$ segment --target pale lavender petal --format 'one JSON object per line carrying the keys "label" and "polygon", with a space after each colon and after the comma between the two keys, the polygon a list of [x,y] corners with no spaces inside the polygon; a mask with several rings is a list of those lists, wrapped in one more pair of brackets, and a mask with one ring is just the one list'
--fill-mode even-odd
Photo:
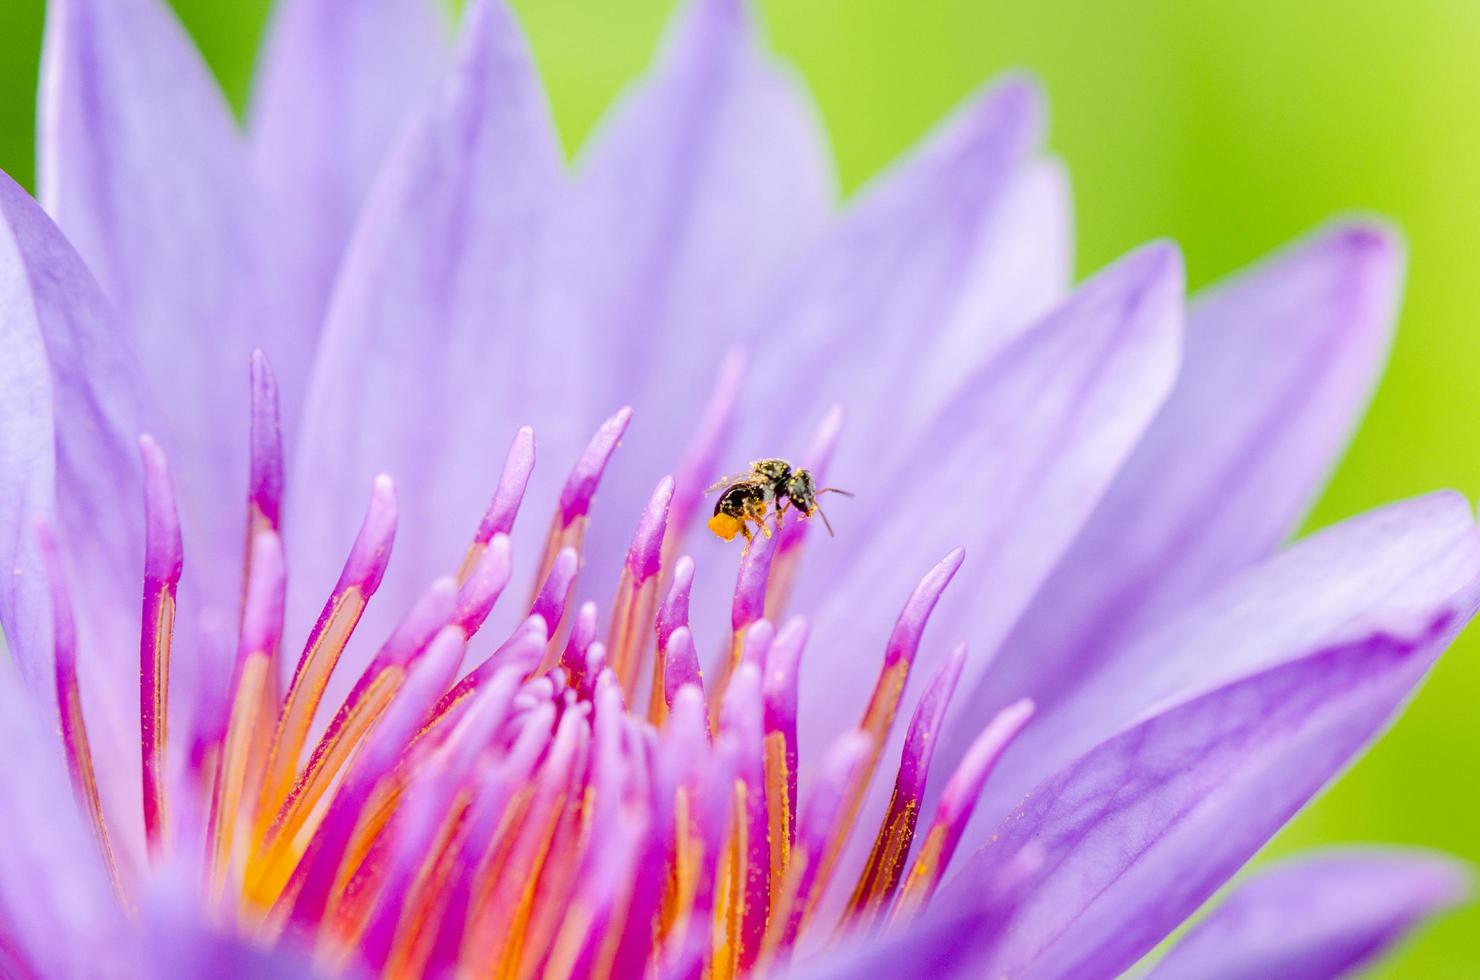
{"label": "pale lavender petal", "polygon": [[279,247],[292,251],[311,297],[310,308],[316,328],[361,205],[394,140],[413,112],[430,94],[447,61],[446,25],[435,0],[285,0],[276,4],[255,83],[249,125],[252,160],[259,182],[279,214]]}
{"label": "pale lavender petal", "polygon": [[1472,610],[1439,604],[1432,625],[1406,637],[1379,631],[1341,645],[1313,648],[1307,654],[1165,710],[1100,744],[1034,790],[936,900],[948,903],[993,879],[1007,860],[1031,842],[1044,848],[1045,862],[1027,886],[982,974],[1039,977],[1118,974],[1151,949],[1204,901],[1386,724]]}
{"label": "pale lavender petal", "polygon": [[[677,15],[651,72],[621,100],[580,154],[571,201],[563,211],[558,244],[561,278],[580,285],[585,344],[591,345],[587,383],[598,400],[591,412],[631,401],[638,410],[629,452],[653,466],[616,468],[608,500],[592,525],[593,588],[606,595],[607,557],[622,547],[618,529],[630,520],[630,501],[642,499],[654,467],[673,472],[700,425],[697,414],[717,387],[725,352],[734,345],[763,293],[825,228],[834,200],[832,166],[825,137],[806,87],[791,69],[765,49],[750,4],[739,0],[688,0]],[[697,487],[680,485],[681,495]]]}
{"label": "pale lavender petal", "polygon": [[1315,980],[1344,975],[1379,955],[1428,918],[1468,899],[1472,890],[1472,874],[1465,865],[1437,854],[1399,849],[1343,848],[1309,854],[1270,865],[1236,886],[1215,910],[1190,930],[1157,965],[1150,976],[1164,980],[1250,980],[1277,976],[1286,980]]}
{"label": "pale lavender petal", "polygon": [[[541,88],[519,28],[502,4],[480,0],[469,8],[456,69],[396,151],[369,199],[329,314],[309,399],[287,514],[292,567],[309,594],[327,589],[336,573],[332,558],[353,538],[355,517],[341,505],[346,496],[382,470],[396,479],[404,531],[381,589],[386,598],[371,608],[361,629],[381,630],[421,582],[456,567],[499,479],[504,445],[525,419],[515,416],[526,384],[556,379],[523,359],[541,225],[561,185],[561,162]],[[535,418],[543,456],[554,465],[535,469],[533,500],[554,501],[541,483],[568,465],[573,449],[550,436]]]}
{"label": "pale lavender petal", "polygon": [[55,730],[55,706],[31,700],[8,663],[0,662],[0,784],[6,788],[0,795],[0,969],[11,956],[36,976],[93,976],[98,962],[110,961],[120,965],[119,975],[127,975],[136,955],[95,839],[74,797]]}
{"label": "pale lavender petal", "polygon": [[235,601],[243,548],[241,525],[247,462],[243,441],[248,424],[248,355],[259,345],[270,356],[282,383],[284,417],[291,431],[307,374],[312,338],[286,298],[292,291],[284,257],[273,249],[270,223],[249,175],[246,154],[228,107],[191,42],[163,0],[59,0],[48,5],[38,145],[40,198],[95,274],[120,315],[120,325],[137,349],[147,378],[160,396],[169,431],[157,433],[176,461],[189,549],[205,548],[212,560],[194,564],[215,601]]}
{"label": "pale lavender petal", "polygon": [[[1161,704],[1180,700],[1300,656],[1312,649],[1381,629],[1410,631],[1428,620],[1434,609],[1471,604],[1480,576],[1480,536],[1469,502],[1454,493],[1437,493],[1370,512],[1314,535],[1239,577],[1177,618],[1122,650],[1108,668],[1095,673],[1085,687],[1038,718],[1004,760],[972,831],[979,841],[1010,803],[1067,761]],[[942,758],[957,758],[965,738],[954,732],[941,747]]]}
{"label": "pale lavender petal", "polygon": [[970,273],[960,284],[960,293],[947,317],[936,327],[937,333],[921,352],[922,362],[914,369],[920,382],[909,394],[904,425],[922,423],[977,365],[1069,292],[1073,262],[1073,216],[1068,174],[1058,160],[1050,157],[1022,165],[1007,181],[982,232]]}
{"label": "pale lavender petal", "polygon": [[[1135,253],[1084,285],[1068,302],[980,369],[892,464],[874,469],[862,496],[834,507],[831,515],[840,535],[815,546],[827,563],[798,581],[798,608],[815,610],[814,631],[829,641],[818,649],[802,693],[802,744],[819,744],[840,718],[860,709],[871,679],[866,671],[845,668],[859,650],[875,646],[887,635],[890,610],[944,545],[964,543],[967,557],[956,583],[936,614],[935,631],[944,626],[946,642],[922,647],[919,668],[933,672],[953,640],[968,634],[978,654],[967,662],[962,682],[966,690],[975,684],[983,665],[1066,547],[1161,402],[1175,372],[1181,329],[1181,262],[1172,248],[1156,244]],[[920,534],[922,521],[941,532]]]}
{"label": "pale lavender petal", "polygon": [[1020,888],[1042,866],[1042,850],[1034,846],[1019,852],[995,882],[954,902],[933,904],[916,917],[895,919],[887,929],[877,931],[857,930],[805,960],[785,975],[800,980],[892,980],[899,977],[928,977],[934,980],[978,980],[985,975],[982,970]]}
{"label": "pale lavender petal", "polygon": [[1060,299],[1069,280],[1068,213],[1063,182],[1053,172],[1028,179],[1044,126],[1041,94],[1032,79],[1008,78],[975,96],[908,158],[867,186],[847,215],[791,269],[766,300],[747,330],[755,360],[750,388],[756,397],[784,398],[785,412],[753,410],[745,447],[752,455],[781,453],[836,402],[847,406],[852,430],[869,433],[869,440],[843,444],[834,472],[841,483],[889,435],[926,418],[964,377]]}
{"label": "pale lavender petal", "polygon": [[[660,57],[648,77],[624,97],[582,152],[566,229],[571,263],[601,319],[591,338],[614,358],[602,373],[609,400],[624,401],[645,390],[661,392],[662,404],[700,405],[723,351],[734,341],[733,326],[767,284],[825,226],[834,194],[828,148],[812,102],[795,73],[762,48],[748,5],[740,0],[689,0],[670,28]],[[687,438],[693,418],[682,412],[648,420],[654,434]]]}
{"label": "pale lavender petal", "polygon": [[40,518],[55,528],[73,594],[86,597],[77,610],[80,660],[91,682],[84,691],[105,798],[118,805],[117,791],[137,791],[138,744],[137,655],[139,600],[144,568],[142,475],[134,442],[150,414],[143,391],[146,382],[131,349],[114,328],[113,313],[82,262],[40,207],[7,177],[0,175],[0,572],[0,623],[11,657],[30,690],[52,705],[52,608],[33,531]]}
{"label": "pale lavender petal", "polygon": [[1026,694],[1049,706],[1061,700],[1142,631],[1270,553],[1288,536],[1346,440],[1371,388],[1392,329],[1402,258],[1390,231],[1370,223],[1347,223],[1318,234],[1203,296],[1191,310],[1182,370],[1173,393],[1082,533],[1015,630],[977,701],[988,708]]}
{"label": "pale lavender petal", "polygon": [[291,977],[297,980],[320,980],[331,975],[315,967],[309,950],[286,936],[271,950],[220,926],[200,899],[198,877],[189,873],[178,863],[167,867],[151,879],[139,918],[145,963],[138,972],[140,976],[168,977],[172,980],[280,980]]}

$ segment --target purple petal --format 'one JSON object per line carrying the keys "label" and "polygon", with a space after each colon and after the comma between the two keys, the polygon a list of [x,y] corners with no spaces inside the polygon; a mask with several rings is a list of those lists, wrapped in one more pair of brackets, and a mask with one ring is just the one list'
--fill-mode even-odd
{"label": "purple petal", "polygon": [[1370,224],[1345,224],[1316,235],[1206,295],[1192,309],[1182,372],[1173,393],[1078,539],[1014,632],[978,699],[990,708],[1026,694],[1049,706],[1062,699],[1134,636],[1271,553],[1289,535],[1348,436],[1373,384],[1391,332],[1402,260],[1391,232]]}
{"label": "purple petal", "polygon": [[1113,975],[1130,966],[1195,910],[1384,726],[1458,628],[1460,609],[1439,607],[1434,623],[1410,639],[1378,631],[1341,645],[1316,648],[1301,657],[1177,705],[1105,741],[1035,789],[936,900],[948,903],[993,879],[1009,859],[1031,842],[1044,848],[1046,862],[1027,885],[983,974],[1023,976]]}
{"label": "purple petal", "polygon": [[[290,545],[296,577],[313,593],[333,583],[335,558],[354,534],[354,516],[342,504],[378,472],[388,472],[397,481],[404,532],[382,588],[388,599],[371,609],[361,629],[382,630],[420,583],[456,566],[500,477],[501,444],[526,420],[515,416],[539,367],[523,357],[541,225],[561,183],[561,160],[538,79],[518,27],[501,3],[478,2],[468,10],[457,67],[436,99],[400,144],[365,208],[330,311],[310,396],[289,503]],[[535,418],[543,456],[555,465],[534,472],[534,499],[552,503],[555,495],[538,489],[567,464],[575,445],[548,437]]]}
{"label": "purple petal", "polygon": [[[801,576],[798,608],[816,610],[813,629],[821,641],[816,658],[848,657],[887,636],[889,610],[943,546],[964,542],[967,556],[956,583],[935,616],[952,641],[967,622],[974,649],[990,655],[1069,542],[1170,388],[1181,331],[1181,265],[1175,250],[1158,244],[1137,252],[1083,286],[1068,302],[979,370],[893,464],[878,469],[861,496],[833,509],[840,534],[820,548],[834,569]],[[814,660],[813,683],[802,686],[803,744],[818,744],[841,712],[851,714],[866,696],[867,673]],[[927,644],[920,650],[919,669],[932,672],[946,653],[946,644]],[[981,655],[967,662],[962,689],[973,687],[984,663]],[[940,533],[921,534],[922,524]]]}
{"label": "purple petal", "polygon": [[1426,852],[1351,848],[1319,852],[1269,866],[1237,885],[1223,902],[1175,945],[1152,973],[1152,977],[1236,980],[1278,976],[1287,980],[1320,980],[1348,973],[1378,955],[1426,919],[1469,898],[1472,876],[1466,867],[1450,859]]}
{"label": "purple petal", "polygon": [[271,357],[282,383],[284,415],[291,431],[306,377],[313,334],[292,311],[285,258],[273,247],[270,223],[248,173],[246,156],[228,106],[180,25],[162,0],[61,0],[48,6],[38,144],[40,199],[85,259],[119,312],[120,325],[137,348],[146,376],[162,398],[168,424],[160,439],[176,460],[190,549],[205,547],[210,560],[195,565],[210,576],[211,596],[223,603],[236,601],[243,543],[242,512],[247,476],[248,363],[251,350],[260,345]]}
{"label": "purple petal", "polygon": [[7,177],[0,175],[0,571],[0,622],[10,654],[31,691],[52,690],[52,609],[34,533],[35,522],[42,518],[55,528],[73,594],[87,597],[77,611],[82,670],[88,677],[86,696],[104,796],[110,805],[120,805],[119,791],[137,793],[137,739],[138,617],[144,562],[142,475],[134,442],[149,414],[143,394],[144,380],[132,352],[114,328],[113,314],[82,262],[40,207]]}
{"label": "purple petal", "polygon": [[447,60],[446,30],[436,4],[425,0],[287,0],[276,5],[256,81],[249,129],[254,168],[264,190],[280,213],[280,246],[291,251],[305,278],[315,318],[321,315],[359,209],[395,138],[418,105],[431,94]]}
{"label": "purple petal", "polygon": [[[1306,654],[1310,650],[1382,629],[1410,632],[1429,620],[1436,608],[1469,608],[1480,578],[1480,536],[1468,501],[1454,493],[1440,493],[1388,506],[1350,520],[1304,540],[1189,608],[1184,615],[1126,647],[1106,669],[1095,672],[1075,694],[1041,715],[1004,760],[974,828],[978,840],[1014,800],[1067,761],[1162,704],[1185,699]],[[953,734],[941,748],[943,758],[956,758],[965,739]]]}

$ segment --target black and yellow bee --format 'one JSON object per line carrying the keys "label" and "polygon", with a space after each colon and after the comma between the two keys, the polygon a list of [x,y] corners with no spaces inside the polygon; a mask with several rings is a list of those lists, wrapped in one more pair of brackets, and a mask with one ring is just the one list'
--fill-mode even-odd
{"label": "black and yellow bee", "polygon": [[727,477],[710,486],[705,493],[721,490],[708,526],[715,535],[727,541],[739,534],[749,543],[754,535],[750,524],[755,524],[767,538],[772,532],[765,519],[773,512],[778,529],[788,507],[797,510],[803,518],[820,515],[830,535],[834,532],[815,498],[830,491],[852,497],[852,492],[832,487],[817,488],[809,470],[794,467],[784,459],[770,458],[751,462],[748,472]]}

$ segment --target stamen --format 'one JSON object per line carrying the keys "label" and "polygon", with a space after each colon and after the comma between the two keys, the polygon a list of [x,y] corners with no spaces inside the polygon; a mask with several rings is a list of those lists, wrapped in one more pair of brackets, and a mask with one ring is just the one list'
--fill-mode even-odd
{"label": "stamen", "polygon": [[453,621],[463,632],[466,639],[475,635],[485,621],[509,581],[512,569],[510,540],[507,534],[499,533],[492,538],[483,557],[468,576],[461,581]]}
{"label": "stamen", "polygon": [[772,912],[779,894],[795,840],[798,758],[797,734],[798,672],[800,657],[808,636],[808,626],[804,619],[795,616],[778,635],[767,654],[762,689],[764,707],[766,792],[770,849]]}
{"label": "stamen", "polygon": [[657,611],[655,623],[656,645],[653,673],[654,681],[649,701],[649,720],[657,726],[663,724],[673,692],[666,687],[670,639],[676,629],[688,626],[690,596],[694,577],[694,562],[686,555],[678,559],[673,568],[672,579],[667,592]]}
{"label": "stamen", "polygon": [[674,530],[665,546],[663,565],[670,565],[672,556],[699,510],[705,488],[720,475],[720,459],[732,436],[746,364],[746,357],[740,348],[732,348],[724,356],[708,403],[676,474],[674,498],[671,507],[670,525]]}
{"label": "stamen", "polygon": [[739,664],[743,649],[745,631],[763,616],[768,577],[777,542],[775,537],[759,536],[751,541],[741,560],[732,601],[732,634],[728,654],[714,673],[715,683],[709,692],[712,711],[716,711],[723,698],[729,679]]}
{"label": "stamen", "polygon": [[581,698],[589,700],[593,697],[595,684],[605,671],[607,658],[605,643],[595,642],[588,647],[586,654],[585,665],[581,673],[580,682],[575,687],[576,692]]}
{"label": "stamen", "polygon": [[[804,520],[790,520],[781,527],[774,568],[770,576],[766,607],[772,616],[779,617],[789,602],[802,556],[801,547],[805,541],[811,522]],[[828,468],[835,453],[845,418],[845,412],[840,404],[831,408],[819,425],[807,450],[802,459],[802,467],[812,473],[818,486],[822,486]]]}
{"label": "stamen", "polygon": [[865,928],[871,925],[893,896],[903,874],[913,840],[939,730],[965,663],[965,647],[964,643],[957,646],[931,680],[917,705],[909,727],[891,800],[871,853],[855,889],[843,922]]}
{"label": "stamen", "polygon": [[717,914],[713,975],[720,980],[739,976],[754,966],[762,947],[770,903],[770,850],[768,840],[768,815],[765,790],[763,718],[760,670],[752,663],[743,663],[738,669],[722,706],[721,729],[726,737],[734,739],[738,749],[734,794],[735,815],[722,880],[726,883]]}
{"label": "stamen", "polygon": [[128,901],[111,844],[106,817],[101,802],[82,704],[77,666],[77,645],[75,623],[70,597],[57,548],[48,525],[38,521],[35,532],[44,571],[47,577],[52,605],[55,689],[59,711],[60,731],[74,790],[84,806],[111,882],[121,904],[128,908]]}
{"label": "stamen", "polygon": [[467,928],[459,954],[460,972],[473,975],[502,974],[512,966],[505,961],[515,956],[533,892],[555,836],[566,801],[578,788],[577,760],[590,737],[590,728],[577,712],[566,712],[561,718],[551,752],[536,774],[532,797],[518,820],[509,827],[507,846],[496,850],[492,859],[478,870]]}
{"label": "stamen", "polygon": [[[417,774],[399,779],[394,795],[398,801],[403,795],[399,784],[410,782],[407,807],[397,813],[393,833],[380,833],[375,840],[389,855],[384,862],[371,857],[356,862],[356,851],[369,852],[352,846],[339,875],[354,866],[354,876],[345,887],[334,889],[325,921],[331,925],[333,940],[346,955],[357,948],[363,959],[376,958],[382,968],[403,910],[427,898],[427,888],[439,889],[449,869],[445,866],[460,840],[472,792],[476,763],[508,718],[521,677],[514,670],[500,672],[469,706],[443,744],[418,758],[405,753],[397,766],[397,776],[409,770]],[[390,813],[370,821],[385,825],[392,818]],[[356,833],[362,833],[367,822],[363,810]],[[363,930],[368,929],[374,940],[361,940]],[[376,796],[387,796],[384,779]]]}
{"label": "stamen", "polygon": [[402,916],[404,922],[388,957],[387,976],[416,976],[418,961],[423,965],[419,975],[440,976],[451,974],[459,954],[480,868],[494,860],[523,809],[530,779],[552,743],[556,717],[556,707],[547,701],[523,719],[506,757],[491,766],[481,780],[467,818],[468,832],[463,838],[451,871],[451,880],[442,893],[433,896],[434,904],[415,917]]}
{"label": "stamen", "polygon": [[671,941],[661,955],[662,961],[670,964],[667,975],[685,980],[700,980],[708,966],[712,951],[722,863],[726,855],[725,843],[733,816],[732,791],[738,749],[732,739],[715,745],[715,750],[700,757],[707,770],[692,780],[693,791],[687,811],[693,815],[693,827],[690,832],[695,852],[691,863],[697,879],[692,888],[692,907],[685,927],[681,916],[674,926]]}
{"label": "stamen", "polygon": [[241,841],[235,833],[245,799],[254,798],[266,756],[272,716],[270,673],[282,634],[285,576],[281,539],[272,529],[263,529],[252,539],[251,578],[248,582],[234,674],[229,718],[211,801],[207,838],[212,849],[208,871],[210,894],[213,903],[221,900]]}
{"label": "stamen", "polygon": [[[663,682],[664,697],[669,708],[673,707],[675,699],[683,690],[690,688],[703,692],[703,681],[697,654],[689,627],[685,625],[674,631],[668,642],[668,655],[665,665],[665,674]],[[706,742],[710,726],[707,712],[704,723]]]}
{"label": "stamen", "polygon": [[893,914],[895,919],[911,916],[930,898],[947,868],[987,780],[1000,757],[1031,718],[1035,707],[1031,700],[1023,699],[1008,706],[996,715],[972,744],[945,788],[936,809],[935,819],[903,889]]}
{"label": "stamen", "polygon": [[523,621],[507,641],[492,653],[485,661],[468,673],[447,691],[430,714],[417,736],[422,739],[455,716],[461,706],[497,673],[505,668],[516,669],[522,676],[526,676],[536,668],[546,648],[548,637],[545,620],[540,614],[533,614]]}
{"label": "stamen", "polygon": [[742,665],[748,664],[756,668],[757,672],[763,675],[769,651],[775,636],[775,629],[768,620],[762,619],[752,624],[746,631],[740,661]]}
{"label": "stamen", "polygon": [[729,765],[731,754],[711,750],[708,714],[701,688],[689,683],[670,695],[670,716],[664,733],[662,771],[667,774],[673,803],[671,823],[673,841],[670,851],[669,872],[658,917],[658,929],[654,941],[654,966],[668,965],[667,976],[690,976],[690,968],[673,969],[682,960],[696,972],[709,955],[716,874],[731,808],[733,774]]}
{"label": "stamen", "polygon": [[[583,538],[590,505],[611,456],[631,419],[631,407],[624,407],[602,424],[573,467],[563,488],[535,579],[539,583],[547,576],[559,553],[566,548],[579,549]],[[552,621],[551,635],[555,635],[556,629]]]}
{"label": "stamen", "polygon": [[630,546],[612,606],[612,616],[607,643],[609,661],[629,700],[634,696],[639,664],[644,657],[654,624],[655,606],[662,549],[674,484],[672,477],[664,477],[654,491],[642,515]]}
{"label": "stamen", "polygon": [[[598,608],[594,602],[586,601],[580,608],[560,660],[560,667],[565,670],[568,687],[579,690],[583,685],[587,652],[594,640],[597,630]],[[589,679],[594,683],[594,675]]]}
{"label": "stamen", "polygon": [[[595,700],[594,743],[589,775],[583,779],[583,806],[570,808],[572,813],[579,812],[588,835],[584,854],[576,861],[573,847],[557,865],[559,873],[554,875],[547,868],[546,879],[554,878],[551,896],[541,896],[544,912],[542,929],[529,929],[529,952],[524,963],[529,973],[560,978],[574,972],[583,975],[624,975],[617,965],[627,925],[650,918],[644,897],[634,886],[640,856],[647,848],[646,832],[650,824],[632,802],[647,799],[644,751],[624,710],[620,685],[612,671],[605,671],[598,680]],[[616,860],[604,851],[613,845],[623,850]],[[572,887],[577,866],[580,870],[580,887]]]}
{"label": "stamen", "polygon": [[579,552],[574,546],[562,549],[548,570],[547,576],[531,605],[529,613],[543,618],[547,625],[551,638],[555,636],[564,617],[565,610],[572,591],[579,564]]}
{"label": "stamen", "polygon": [[836,743],[827,755],[801,817],[796,845],[767,934],[761,963],[766,967],[777,965],[789,953],[827,883],[826,856],[831,847],[831,837],[843,816],[848,797],[875,750],[873,738],[865,731],[855,730]]}
{"label": "stamen", "polygon": [[659,650],[665,649],[672,633],[678,628],[688,626],[690,600],[695,568],[692,558],[686,555],[678,559],[673,568],[673,575],[669,590],[659,608],[656,620],[656,629]]}
{"label": "stamen", "polygon": [[142,771],[142,808],[146,842],[151,856],[158,857],[166,833],[165,783],[167,762],[169,677],[177,592],[183,569],[183,550],[178,513],[166,457],[154,439],[146,434],[138,440],[144,470],[146,539],[140,646],[140,728]]}
{"label": "stamen", "polygon": [[[253,543],[257,533],[266,529],[280,535],[281,504],[284,486],[284,465],[277,382],[265,355],[261,350],[255,350],[250,357],[250,403],[248,510],[243,551],[242,600],[245,616],[246,591],[252,576]],[[262,698],[267,705],[268,717],[274,717],[282,697],[281,686],[280,652],[275,648],[270,655]],[[269,721],[260,738],[269,739],[274,732]],[[263,752],[270,752],[270,744],[258,747]]]}
{"label": "stamen", "polygon": [[455,611],[456,585],[451,577],[438,579],[407,615],[370,663],[321,737],[308,762],[270,824],[262,844],[247,866],[247,896],[259,907],[271,907],[288,880],[303,845],[302,837],[316,828],[312,819],[316,805],[342,770],[344,762],[378,722],[404,684],[410,667],[425,654],[434,636],[449,623]]}
{"label": "stamen", "polygon": [[535,461],[535,444],[533,428],[526,426],[519,429],[507,454],[498,484],[473,541],[459,569],[458,582],[462,584],[481,560],[484,551],[495,536],[510,534],[522,501]]}
{"label": "stamen", "polygon": [[250,363],[251,408],[250,431],[249,514],[247,529],[248,556],[256,531],[267,528],[280,532],[280,515],[284,484],[284,468],[277,382],[265,354],[260,349],[252,353]]}
{"label": "stamen", "polygon": [[925,627],[942,593],[964,561],[964,549],[957,548],[950,553],[929,572],[916,588],[899,616],[889,639],[881,672],[859,728],[872,737],[870,752],[854,783],[850,786],[819,875],[825,882],[830,876],[834,865],[851,832],[884,748],[887,743],[907,679]]}
{"label": "stamen", "polygon": [[580,894],[569,910],[547,966],[539,975],[554,980],[576,977],[628,976],[614,969],[617,947],[609,941],[616,927],[628,919],[622,912],[623,897],[635,891],[630,884],[642,841],[648,831],[647,822],[634,810],[623,810],[612,820],[600,825],[588,851],[588,860]]}
{"label": "stamen", "polygon": [[313,930],[323,915],[331,893],[339,878],[339,869],[360,815],[369,805],[382,780],[388,776],[431,707],[451,683],[465,650],[465,634],[454,625],[441,628],[425,649],[425,654],[406,669],[405,680],[388,704],[381,723],[367,740],[363,751],[358,754],[277,903],[278,912],[287,912],[287,922],[307,932]]}
{"label": "stamen", "polygon": [[254,840],[263,843],[269,826],[291,790],[302,750],[332,673],[371,598],[378,589],[387,568],[396,531],[398,510],[393,482],[387,474],[375,478],[369,507],[340,577],[309,636],[280,709],[257,810]]}

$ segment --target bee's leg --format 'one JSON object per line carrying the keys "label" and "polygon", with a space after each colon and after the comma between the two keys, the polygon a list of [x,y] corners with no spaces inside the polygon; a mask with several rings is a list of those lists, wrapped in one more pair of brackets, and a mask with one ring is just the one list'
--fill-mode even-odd
{"label": "bee's leg", "polygon": [[789,502],[785,499],[781,499],[778,503],[775,509],[775,523],[778,531],[783,526],[783,516]]}
{"label": "bee's leg", "polygon": [[771,538],[772,533],[771,529],[766,522],[764,514],[760,517],[755,519],[759,528],[767,539]]}

